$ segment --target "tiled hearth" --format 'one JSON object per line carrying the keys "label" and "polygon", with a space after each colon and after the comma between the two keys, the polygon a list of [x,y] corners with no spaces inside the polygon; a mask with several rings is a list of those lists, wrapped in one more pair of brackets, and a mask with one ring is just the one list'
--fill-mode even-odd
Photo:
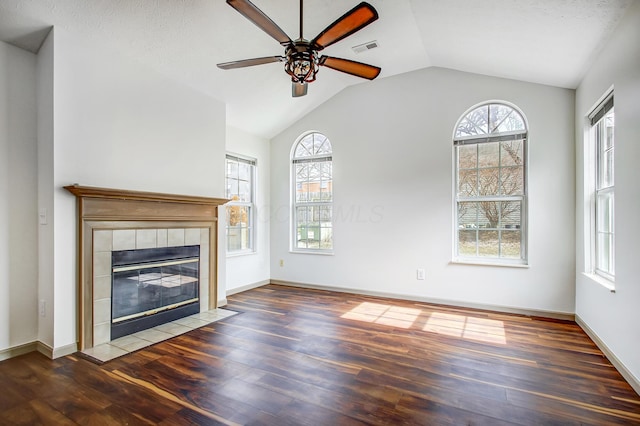
{"label": "tiled hearth", "polygon": [[86,355],[100,362],[106,362],[116,358],[182,334],[192,330],[232,316],[238,313],[226,309],[218,308],[213,310],[202,312],[126,336],[119,338],[108,343],[101,344],[81,351]]}

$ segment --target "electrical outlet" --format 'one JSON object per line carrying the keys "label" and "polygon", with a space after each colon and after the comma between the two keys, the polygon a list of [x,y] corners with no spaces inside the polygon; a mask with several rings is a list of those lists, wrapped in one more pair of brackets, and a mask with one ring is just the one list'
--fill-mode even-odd
{"label": "electrical outlet", "polygon": [[44,300],[40,300],[39,308],[39,312],[41,317],[45,317],[46,315],[46,301]]}
{"label": "electrical outlet", "polygon": [[418,268],[416,272],[416,279],[419,280],[425,280],[425,269],[421,268]]}
{"label": "electrical outlet", "polygon": [[282,259],[280,259],[279,263],[280,267],[284,267],[284,260]]}

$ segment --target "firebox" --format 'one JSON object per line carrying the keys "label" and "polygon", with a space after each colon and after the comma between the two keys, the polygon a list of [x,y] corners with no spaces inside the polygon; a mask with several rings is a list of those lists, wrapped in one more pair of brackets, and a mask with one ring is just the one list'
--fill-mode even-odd
{"label": "firebox", "polygon": [[171,247],[116,251],[112,251],[112,279],[111,340],[187,316],[200,312],[199,293],[199,285],[200,245]]}

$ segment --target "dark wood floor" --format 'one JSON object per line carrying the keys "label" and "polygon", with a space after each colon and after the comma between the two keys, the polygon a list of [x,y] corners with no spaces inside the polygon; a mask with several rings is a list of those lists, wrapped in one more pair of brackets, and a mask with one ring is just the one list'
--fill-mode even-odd
{"label": "dark wood floor", "polygon": [[52,361],[35,352],[0,363],[0,424],[110,425],[121,424],[186,425],[190,424],[323,425],[387,424],[460,425],[640,424],[640,398],[575,323],[377,298],[269,285],[230,297],[228,308],[242,313],[99,366],[74,354]]}

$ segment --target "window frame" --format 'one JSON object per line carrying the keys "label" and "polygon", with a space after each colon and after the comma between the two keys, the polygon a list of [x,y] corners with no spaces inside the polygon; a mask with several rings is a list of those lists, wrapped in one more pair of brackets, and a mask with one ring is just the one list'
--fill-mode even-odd
{"label": "window frame", "polygon": [[[615,281],[615,114],[613,90],[610,90],[588,116],[589,129],[588,133],[589,143],[588,147],[592,160],[589,168],[592,175],[591,178],[584,180],[590,183],[590,206],[589,213],[592,217],[589,230],[591,244],[589,248],[591,263],[588,267],[588,272],[602,278],[613,285]],[[603,149],[603,143],[606,138],[606,130],[605,121],[609,118],[613,119],[611,145],[608,149]],[[602,185],[605,161],[607,152],[611,155],[610,173],[611,177],[611,183]],[[601,231],[600,215],[605,209],[608,213],[610,231]],[[608,234],[610,239],[606,250],[602,246],[599,238],[601,234]],[[607,258],[608,269],[603,268],[601,262],[603,256]],[[610,199],[610,207],[607,211],[602,205],[607,203],[603,198]]]}
{"label": "window frame", "polygon": [[[333,146],[330,140],[324,133],[313,130],[301,134],[294,143],[291,150],[290,161],[290,186],[291,190],[290,195],[291,216],[290,231],[290,252],[295,253],[320,254],[333,255],[334,246],[333,231],[334,227],[333,206]],[[327,248],[301,247],[298,246],[298,207],[311,207],[328,209],[331,217],[330,221],[331,247]],[[331,182],[331,198],[327,201],[302,201],[298,200],[297,195],[298,186],[299,182],[297,178],[296,165],[303,163],[311,163],[313,162],[328,162],[331,166],[331,174],[330,179],[324,182]],[[299,145],[310,136],[316,135],[315,134],[321,135],[329,145],[330,149],[329,153],[314,154],[306,156],[296,156],[296,152]],[[323,181],[319,181],[322,188]],[[323,236],[321,230],[319,235]]]}
{"label": "window frame", "polygon": [[[499,266],[528,267],[528,176],[529,168],[528,159],[529,141],[529,126],[525,115],[518,107],[508,102],[497,100],[481,102],[471,107],[462,114],[456,123],[453,135],[453,262],[468,264],[486,264]],[[514,166],[502,164],[502,143],[510,141],[522,141],[522,193],[510,195],[499,194],[464,196],[459,193],[461,170],[477,170],[479,179],[479,171],[483,169],[477,162],[475,169],[465,169],[460,167],[460,147],[475,145],[479,151],[482,144],[497,143],[498,155],[498,165],[491,168],[498,168],[498,176],[501,176],[501,169]],[[502,233],[513,228],[496,226],[487,230],[497,232],[498,238],[498,256],[482,256],[477,253],[480,237],[480,227],[469,229],[476,231],[476,255],[460,254],[459,232],[467,229],[460,227],[459,207],[461,203],[471,203],[492,202],[498,203],[505,202],[516,202],[520,204],[519,228],[520,234],[520,257],[501,257],[502,239]],[[459,136],[458,131],[462,123],[473,113],[481,108],[487,108],[488,114],[492,105],[497,105],[508,108],[518,116],[525,128],[511,131],[494,132],[487,128],[488,132],[483,134]],[[500,128],[500,123],[495,128]]]}
{"label": "window frame", "polygon": [[[237,163],[239,168],[240,163],[249,164],[250,176],[248,181],[250,192],[250,201],[231,200],[225,204],[225,230],[226,250],[227,256],[237,256],[255,253],[257,249],[256,240],[256,219],[257,214],[255,202],[256,198],[257,166],[257,159],[246,156],[233,153],[226,153],[225,158],[225,178],[226,194],[227,198],[231,199],[229,189],[229,174],[228,161],[233,161]],[[249,242],[246,248],[234,249],[230,249],[229,242],[229,234],[231,227],[229,222],[230,216],[230,210],[235,207],[248,208],[247,229],[247,234]],[[235,179],[240,181],[239,174]]]}

